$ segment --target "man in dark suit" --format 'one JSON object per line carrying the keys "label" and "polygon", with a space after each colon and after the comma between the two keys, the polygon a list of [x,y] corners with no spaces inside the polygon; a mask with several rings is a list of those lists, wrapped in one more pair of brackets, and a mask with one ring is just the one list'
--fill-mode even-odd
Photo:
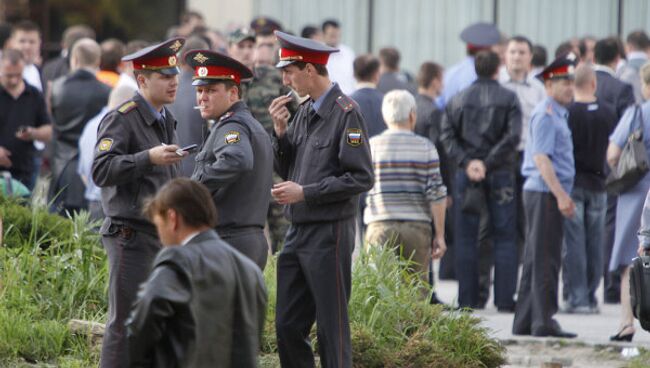
{"label": "man in dark suit", "polygon": [[76,42],[71,53],[71,73],[58,79],[52,84],[51,103],[52,113],[54,120],[53,128],[54,134],[53,138],[52,169],[53,176],[49,196],[53,211],[63,214],[87,208],[84,196],[85,187],[77,171],[79,151],[78,142],[84,127],[89,120],[98,114],[107,103],[111,88],[97,80],[95,74],[99,67],[101,51],[99,45],[93,39],[85,38]]}
{"label": "man in dark suit", "polygon": [[217,213],[209,192],[203,185],[186,178],[178,178],[167,183],[145,206],[146,213],[154,224],[164,247],[157,256],[150,276],[142,286],[127,326],[129,341],[129,367],[257,367],[266,310],[267,296],[261,271],[253,262],[222,240],[212,228],[216,225]]}
{"label": "man in dark suit", "polygon": [[379,50],[379,56],[381,64],[381,74],[376,88],[383,93],[386,93],[392,90],[399,89],[405,89],[415,96],[417,91],[412,77],[407,72],[400,70],[399,66],[400,58],[400,52],[395,48],[391,47],[387,47]]}
{"label": "man in dark suit", "polygon": [[[597,42],[594,49],[594,56],[595,62],[594,69],[596,73],[597,85],[596,96],[598,100],[612,105],[615,109],[617,122],[629,106],[635,104],[635,99],[632,86],[619,80],[615,76],[616,67],[620,59],[619,47],[616,38],[605,38]],[[604,276],[605,285],[604,292],[604,299],[605,303],[619,303],[620,299],[620,272],[609,272],[608,267],[613,245],[615,220],[616,197],[608,195],[607,202],[606,229],[605,239]]]}
{"label": "man in dark suit", "polygon": [[387,128],[381,113],[381,108],[384,94],[377,89],[377,83],[379,79],[379,72],[380,64],[377,58],[369,54],[357,56],[353,63],[354,73],[358,88],[350,97],[358,104],[367,125],[369,138],[382,132]]}

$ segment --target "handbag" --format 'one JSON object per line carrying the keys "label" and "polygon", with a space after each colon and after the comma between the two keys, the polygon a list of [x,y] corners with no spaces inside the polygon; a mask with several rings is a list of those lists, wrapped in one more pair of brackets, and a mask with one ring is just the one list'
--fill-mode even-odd
{"label": "handbag", "polygon": [[630,297],[632,309],[634,317],[638,319],[643,329],[650,332],[650,256],[646,254],[634,259],[630,273]]}
{"label": "handbag", "polygon": [[[640,106],[636,105],[632,123],[631,132],[623,149],[616,167],[612,171],[606,181],[606,188],[608,192],[615,194],[620,194],[626,192],[637,184],[645,175],[650,169],[647,151],[643,139],[643,117]],[[638,129],[634,129],[638,120],[640,123]]]}

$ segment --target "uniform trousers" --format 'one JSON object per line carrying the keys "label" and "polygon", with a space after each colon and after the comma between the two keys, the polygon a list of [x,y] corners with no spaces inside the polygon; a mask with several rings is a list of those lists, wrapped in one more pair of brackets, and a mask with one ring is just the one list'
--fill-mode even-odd
{"label": "uniform trousers", "polygon": [[352,366],[350,331],[347,307],[351,289],[351,258],[354,247],[355,221],[353,217],[336,221],[301,224],[292,224],[287,233],[284,246],[278,257],[277,276],[276,330],[280,360],[283,368],[315,367],[309,336],[313,323],[317,322],[317,334],[321,366],[325,368],[348,368]]}
{"label": "uniform trousers", "polygon": [[221,228],[216,229],[217,232],[222,239],[250,259],[263,271],[267,261],[269,250],[268,242],[262,227],[254,227],[250,227],[236,228],[235,229]]}
{"label": "uniform trousers", "polygon": [[107,253],[109,265],[109,291],[108,321],[104,332],[100,364],[100,368],[120,368],[127,367],[128,355],[127,335],[125,325],[133,303],[136,299],[139,285],[145,281],[149,275],[152,263],[161,246],[157,237],[146,232],[138,231],[126,226],[111,224],[108,218],[100,230],[102,237],[102,243]]}
{"label": "uniform trousers", "polygon": [[558,278],[560,269],[563,232],[563,217],[558,208],[556,200],[552,193],[528,191],[524,190],[523,196],[526,224],[526,242],[523,261],[523,267],[513,325],[513,334],[520,335],[527,335],[546,336],[558,330],[557,322],[552,318],[558,309]]}

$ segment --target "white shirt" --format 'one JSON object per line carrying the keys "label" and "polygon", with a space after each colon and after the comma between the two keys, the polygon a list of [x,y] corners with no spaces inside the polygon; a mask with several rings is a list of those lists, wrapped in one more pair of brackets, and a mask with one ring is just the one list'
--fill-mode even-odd
{"label": "white shirt", "polygon": [[38,89],[42,94],[43,90],[43,87],[41,79],[39,70],[34,64],[30,64],[25,66],[23,72],[23,78],[31,85]]}
{"label": "white shirt", "polygon": [[354,51],[346,45],[340,44],[337,48],[341,51],[330,54],[327,66],[328,73],[331,81],[338,83],[339,87],[341,88],[342,92],[348,95],[355,91],[356,83],[353,70],[353,64],[355,57]]}
{"label": "white shirt", "polygon": [[181,242],[181,246],[185,246],[186,245],[195,237],[200,234],[200,231],[197,231],[190,234]]}
{"label": "white shirt", "polygon": [[117,82],[114,88],[122,87],[125,86],[133,89],[134,93],[138,88],[138,86],[136,80],[132,77],[134,76],[125,73],[121,73]]}

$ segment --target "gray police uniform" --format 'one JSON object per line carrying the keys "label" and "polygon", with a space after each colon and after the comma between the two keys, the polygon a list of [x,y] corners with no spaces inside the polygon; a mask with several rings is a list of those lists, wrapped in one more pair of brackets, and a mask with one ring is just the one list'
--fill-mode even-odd
{"label": "gray police uniform", "polygon": [[238,101],[210,128],[210,133],[196,159],[196,164],[192,179],[204,184],[210,191],[217,209],[217,225],[216,230],[220,237],[255,262],[260,268],[264,269],[268,253],[268,244],[263,232],[272,187],[273,153],[269,135],[259,122],[253,118],[248,108],[243,102]]}
{"label": "gray police uniform", "polygon": [[354,217],[358,208],[358,195],[372,188],[374,180],[366,126],[356,104],[341,92],[335,84],[325,95],[317,111],[312,110],[313,101],[302,103],[284,137],[274,137],[276,171],[283,179],[302,184],[305,200],[285,207],[285,213],[291,224],[278,259],[278,275],[276,317],[276,325],[279,352],[283,367],[311,367],[314,363],[309,336],[313,322],[317,321],[321,363],[322,367],[351,367],[350,333],[347,309],[351,285],[351,257],[354,246]]}
{"label": "gray police uniform", "polygon": [[163,143],[176,145],[175,120],[169,111],[165,109],[165,118],[157,119],[150,105],[137,93],[132,99],[106,115],[100,124],[95,157],[92,168],[93,181],[101,188],[102,205],[106,218],[100,230],[103,245],[108,255],[109,267],[109,317],[103,341],[101,367],[125,367],[127,354],[125,323],[132,304],[135,300],[139,284],[146,280],[153,260],[161,246],[154,225],[142,215],[142,200],[154,195],[166,182],[179,175],[180,164],[165,166],[153,165],[150,160],[148,150]]}

